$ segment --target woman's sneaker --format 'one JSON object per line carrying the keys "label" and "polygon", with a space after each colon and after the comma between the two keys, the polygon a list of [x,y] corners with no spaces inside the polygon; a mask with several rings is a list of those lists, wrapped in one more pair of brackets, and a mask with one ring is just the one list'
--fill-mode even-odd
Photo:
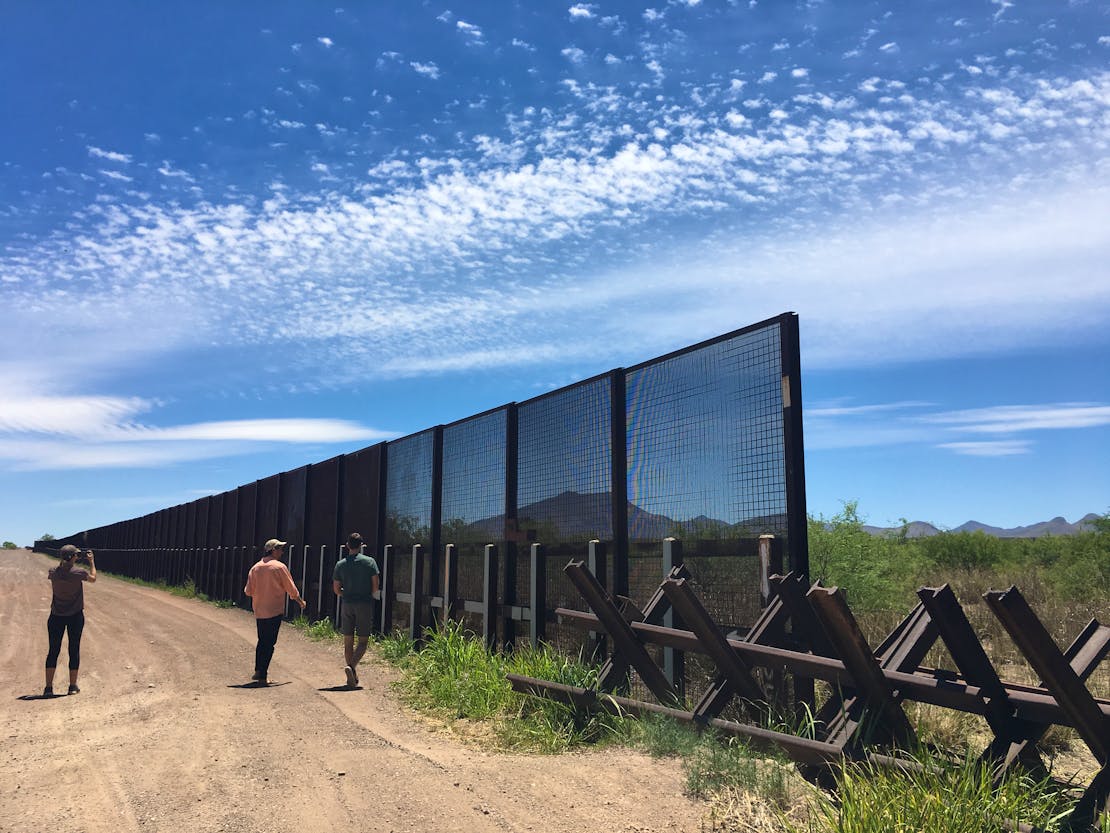
{"label": "woman's sneaker", "polygon": [[81,692],[77,684],[70,684],[67,693],[70,694],[75,694]]}
{"label": "woman's sneaker", "polygon": [[357,687],[358,683],[358,677],[353,667],[349,665],[344,666],[344,670],[346,677],[346,682],[348,687],[351,688]]}

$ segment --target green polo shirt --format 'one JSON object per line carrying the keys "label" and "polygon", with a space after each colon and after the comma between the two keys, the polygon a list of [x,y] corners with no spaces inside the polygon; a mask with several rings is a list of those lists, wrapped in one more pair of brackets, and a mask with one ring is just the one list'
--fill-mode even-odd
{"label": "green polo shirt", "polygon": [[371,557],[360,553],[353,556],[346,555],[336,563],[333,573],[333,579],[339,582],[343,591],[342,597],[344,602],[351,603],[369,602],[373,601],[372,592],[372,579],[380,574],[377,562]]}

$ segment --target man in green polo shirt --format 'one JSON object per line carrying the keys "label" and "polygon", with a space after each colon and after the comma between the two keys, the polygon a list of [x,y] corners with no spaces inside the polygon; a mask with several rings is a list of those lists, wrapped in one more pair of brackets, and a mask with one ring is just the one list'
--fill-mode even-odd
{"label": "man in green polo shirt", "polygon": [[[353,688],[358,686],[357,666],[366,651],[373,623],[374,600],[379,599],[379,569],[375,559],[362,553],[363,541],[361,535],[357,532],[349,534],[345,557],[338,561],[333,572],[333,590],[342,601],[340,628],[344,638],[345,673],[347,686]],[[358,643],[355,647],[356,631],[358,635]]]}

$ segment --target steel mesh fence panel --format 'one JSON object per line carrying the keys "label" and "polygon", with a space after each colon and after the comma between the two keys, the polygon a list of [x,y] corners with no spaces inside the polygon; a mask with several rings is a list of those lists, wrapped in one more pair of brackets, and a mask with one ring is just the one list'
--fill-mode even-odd
{"label": "steel mesh fence panel", "polygon": [[308,466],[303,466],[294,470],[283,472],[280,476],[280,509],[279,538],[288,542],[288,565],[295,581],[301,592],[305,592],[304,569],[305,518]]}
{"label": "steel mesh fence panel", "polygon": [[237,512],[236,545],[249,547],[257,546],[263,542],[255,541],[256,495],[258,491],[254,482],[238,487]]}
{"label": "steel mesh fence panel", "polygon": [[191,546],[202,547],[209,546],[210,539],[209,536],[210,518],[212,510],[212,500],[209,496],[196,500],[194,536]]}
{"label": "steel mesh fence panel", "polygon": [[[506,546],[506,566],[517,600],[528,600],[530,583],[529,544],[536,541],[547,547],[549,608],[565,601],[569,606],[582,607],[582,602],[562,572],[562,567],[571,557],[586,558],[589,540],[613,541],[611,381],[606,375],[518,405],[517,478],[517,547]],[[564,638],[557,625],[548,630],[549,641],[558,642]],[[576,630],[565,639],[577,640],[581,634]]]}
{"label": "steel mesh fence panel", "polygon": [[[388,446],[387,459],[385,537],[384,544],[392,545],[394,556],[392,566],[396,592],[411,593],[412,547],[421,543],[426,553],[430,550],[432,541],[434,470],[434,432],[429,430],[392,442]],[[403,626],[409,620],[409,604],[397,603],[393,607],[394,615],[392,626]]]}
{"label": "steel mesh fence panel", "polygon": [[237,510],[238,514],[237,527],[237,549],[233,550],[228,565],[230,583],[234,589],[234,597],[240,605],[249,608],[251,603],[242,591],[247,573],[254,562],[258,560],[262,542],[256,540],[256,521],[257,487],[254,482],[238,487]]}
{"label": "steel mesh fence panel", "polygon": [[445,427],[443,433],[441,536],[442,542],[460,545],[481,545],[501,542],[504,537],[505,503],[505,412],[501,410]]}
{"label": "steel mesh fence panel", "polygon": [[382,445],[377,445],[344,456],[341,520],[341,535],[344,539],[349,533],[358,532],[363,536],[367,554],[375,558],[381,567],[381,555],[378,538]]}
{"label": "steel mesh fence panel", "polygon": [[[484,597],[484,572],[485,544],[469,543],[457,545],[458,573],[458,594],[460,599],[472,601],[482,601]],[[465,619],[467,628],[476,633],[480,633],[482,623],[479,617],[469,618]]]}
{"label": "steel mesh fence panel", "polygon": [[[507,414],[504,408],[444,427],[443,434],[441,489],[441,542],[456,545],[458,562],[458,594],[463,599],[478,601],[483,597],[484,545],[494,543],[504,552],[506,493],[506,438]],[[473,630],[475,624],[467,622],[467,626]]]}
{"label": "steel mesh fence panel", "polygon": [[433,469],[433,431],[426,431],[390,443],[388,450],[385,544],[392,544],[396,553],[410,553],[413,545],[419,543],[427,549],[431,544]]}
{"label": "steel mesh fence panel", "polygon": [[337,558],[337,550],[339,542],[339,510],[340,456],[309,466],[307,478],[307,503],[305,523],[305,543],[309,545],[309,555],[306,580],[306,599],[310,616],[330,616],[335,612],[336,601],[332,588],[332,571]]}
{"label": "steel mesh fence panel", "polygon": [[189,548],[193,546],[196,539],[197,521],[197,501],[193,501],[185,505],[184,510],[184,522],[181,529],[177,546],[180,548]]}
{"label": "steel mesh fence panel", "polygon": [[278,536],[279,522],[279,503],[280,475],[274,475],[258,481],[257,529],[259,537],[265,539]]}
{"label": "steel mesh fence panel", "polygon": [[[759,611],[758,560],[739,556],[742,540],[748,542],[766,532],[784,539],[788,533],[785,464],[780,324],[775,323],[628,370],[626,378],[627,468],[630,542],[649,542],[672,536],[684,542],[687,562],[709,611],[721,622],[752,621]],[[630,559],[630,592],[634,598],[646,598],[659,583],[662,567],[642,562],[642,549]]]}
{"label": "steel mesh fence panel", "polygon": [[237,529],[238,519],[238,490],[231,490],[222,494],[223,511],[222,513],[223,519],[220,542],[225,548],[237,545],[238,533]]}

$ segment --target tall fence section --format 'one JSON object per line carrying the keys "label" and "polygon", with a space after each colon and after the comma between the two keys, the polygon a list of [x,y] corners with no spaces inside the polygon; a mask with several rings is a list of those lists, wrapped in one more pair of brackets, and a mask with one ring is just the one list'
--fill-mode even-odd
{"label": "tall fence section", "polygon": [[589,636],[555,618],[554,608],[573,606],[579,597],[561,569],[571,559],[587,560],[613,597],[639,599],[652,595],[670,556],[666,538],[684,541],[687,567],[719,621],[748,625],[761,613],[758,536],[773,536],[775,555],[789,570],[808,573],[797,315],[785,314],[628,368],[621,368],[542,395],[239,486],[235,489],[35,546],[44,549],[70,543],[95,549],[101,569],[151,581],[194,582],[199,592],[245,606],[243,579],[267,538],[287,540],[289,564],[314,620],[339,615],[330,577],[348,532],[359,531],[382,570],[384,592],[378,615],[383,630],[409,629],[415,638],[437,617],[455,615],[492,644],[541,639],[574,650]]}

